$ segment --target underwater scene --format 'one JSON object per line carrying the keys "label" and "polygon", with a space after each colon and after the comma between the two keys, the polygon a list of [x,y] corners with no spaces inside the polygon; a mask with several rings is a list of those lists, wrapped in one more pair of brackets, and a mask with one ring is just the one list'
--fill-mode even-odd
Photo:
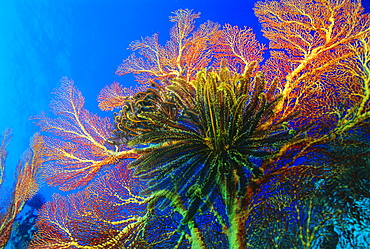
{"label": "underwater scene", "polygon": [[370,0],[233,0],[229,1],[191,0],[113,0],[99,1],[3,0],[0,4],[0,120],[0,249],[95,249],[100,248],[163,249],[249,249],[370,248]]}

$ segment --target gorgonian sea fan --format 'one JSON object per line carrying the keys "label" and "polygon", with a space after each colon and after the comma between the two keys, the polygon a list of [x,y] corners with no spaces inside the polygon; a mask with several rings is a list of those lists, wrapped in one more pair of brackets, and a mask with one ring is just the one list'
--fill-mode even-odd
{"label": "gorgonian sea fan", "polygon": [[[236,197],[245,196],[250,181],[264,173],[252,159],[265,159],[270,157],[278,151],[279,147],[292,136],[279,125],[286,120],[275,121],[272,114],[277,98],[271,102],[267,100],[266,95],[273,93],[276,89],[270,88],[267,93],[262,92],[265,88],[263,77],[259,75],[251,79],[249,75],[252,69],[244,75],[234,74],[224,67],[219,71],[207,71],[203,70],[198,73],[196,80],[188,82],[179,78],[172,80],[172,84],[165,87],[167,94],[167,101],[155,101],[159,98],[151,98],[152,102],[147,101],[147,106],[157,106],[165,103],[170,106],[176,111],[176,115],[167,115],[163,111],[167,108],[131,108],[140,112],[135,115],[140,122],[133,123],[139,127],[138,123],[153,124],[149,130],[139,132],[130,142],[130,146],[145,146],[139,150],[140,157],[131,163],[137,175],[141,178],[148,181],[148,187],[146,194],[161,190],[178,193],[188,198],[190,205],[186,216],[182,222],[186,222],[194,216],[198,209],[215,190],[220,192],[228,209]],[[163,89],[156,88],[150,91],[157,91],[156,95],[160,97],[159,91],[163,93]]]}

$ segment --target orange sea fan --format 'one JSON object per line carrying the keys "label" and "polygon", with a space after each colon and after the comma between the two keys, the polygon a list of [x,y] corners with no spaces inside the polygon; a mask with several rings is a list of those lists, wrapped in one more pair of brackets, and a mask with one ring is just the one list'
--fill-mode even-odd
{"label": "orange sea fan", "polygon": [[[31,199],[34,196],[38,189],[38,178],[41,166],[43,162],[44,144],[43,138],[37,134],[32,139],[30,149],[27,150],[22,157],[17,167],[16,171],[17,173],[14,187],[11,193],[11,198],[7,206],[3,207],[5,212],[0,214],[0,248],[4,248],[10,237],[14,221],[17,216],[22,210],[27,200]],[[8,143],[11,134],[11,130],[6,130],[2,143]],[[2,193],[5,197],[4,193]]]}
{"label": "orange sea fan", "polygon": [[210,40],[214,39],[214,35],[220,25],[209,21],[202,25],[195,31],[195,19],[199,17],[200,13],[193,13],[191,9],[173,11],[174,16],[170,16],[170,21],[175,23],[170,32],[170,40],[163,46],[158,43],[158,34],[135,41],[130,44],[130,49],[134,51],[138,51],[141,57],[139,57],[134,53],[124,60],[122,64],[118,66],[116,73],[119,75],[124,75],[129,73],[133,73],[139,83],[149,83],[154,80],[168,79],[176,77],[184,77],[188,79],[195,76],[195,72],[208,65],[211,60],[210,51]]}
{"label": "orange sea fan", "polygon": [[132,171],[128,169],[126,163],[122,163],[116,168],[107,174],[98,178],[84,190],[64,197],[58,194],[53,194],[53,200],[47,203],[42,207],[37,224],[38,230],[29,248],[45,248],[49,249],[64,248],[125,248],[133,238],[141,236],[136,231],[143,225],[146,203],[147,205],[148,198],[142,196],[138,193],[141,187],[140,182],[132,175]]}
{"label": "orange sea fan", "polygon": [[39,119],[38,124],[42,130],[53,134],[55,136],[49,136],[45,138],[46,149],[44,154],[45,160],[45,169],[43,173],[49,184],[53,186],[60,186],[60,190],[70,190],[88,183],[97,173],[102,168],[116,163],[118,159],[135,157],[134,153],[119,153],[119,149],[125,151],[125,149],[112,146],[107,142],[111,135],[109,127],[111,126],[109,118],[101,118],[84,109],[84,99],[80,91],[75,88],[72,81],[63,77],[61,86],[55,90],[56,97],[51,101],[51,108],[54,114],[59,116],[56,118],[49,118],[44,113],[34,118]]}
{"label": "orange sea fan", "polygon": [[256,36],[253,32],[251,28],[244,27],[243,29],[236,26],[232,26],[229,24],[225,24],[223,29],[218,32],[218,39],[217,43],[213,46],[215,56],[218,60],[218,64],[223,59],[227,59],[227,65],[229,69],[235,72],[242,73],[246,73],[247,68],[248,69],[252,62],[260,62],[264,59],[262,58],[263,52],[266,48],[262,45],[256,40]]}
{"label": "orange sea fan", "polygon": [[115,82],[110,85],[108,85],[101,90],[99,96],[98,95],[99,108],[104,111],[107,111],[122,107],[134,94],[141,91],[145,91],[146,88],[145,85],[139,85],[135,87],[128,87],[130,88],[123,87],[117,82]]}
{"label": "orange sea fan", "polygon": [[323,79],[352,54],[348,49],[348,45],[363,37],[370,35],[370,21],[369,14],[365,13],[360,0],[325,1],[303,0],[282,0],[280,1],[261,1],[257,2],[254,9],[257,16],[262,25],[264,36],[270,40],[269,48],[273,50],[271,59],[265,65],[264,70],[269,78],[278,77],[282,80],[283,85],[281,93],[282,99],[277,107],[277,112],[283,111],[283,116],[300,110],[304,104],[301,97],[316,87],[317,83],[323,84],[326,91],[335,92],[341,87]]}

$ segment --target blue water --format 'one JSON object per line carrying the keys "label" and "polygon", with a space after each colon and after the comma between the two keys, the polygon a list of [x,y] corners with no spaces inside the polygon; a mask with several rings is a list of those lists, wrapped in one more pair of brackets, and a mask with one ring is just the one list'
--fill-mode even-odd
{"label": "blue water", "polygon": [[[131,41],[159,32],[162,45],[168,38],[168,31],[172,25],[168,18],[174,10],[182,8],[193,9],[202,13],[196,23],[200,24],[207,20],[211,20],[222,24],[229,23],[233,25],[252,27],[257,35],[258,40],[263,43],[267,43],[260,32],[260,27],[252,9],[254,0],[162,0],[158,1],[148,0],[28,0],[0,0],[0,132],[7,127],[13,128],[13,138],[9,148],[9,156],[7,162],[7,180],[10,184],[18,159],[28,146],[30,137],[39,129],[29,118],[49,109],[48,105],[52,97],[51,93],[59,84],[59,78],[67,76],[75,80],[75,84],[82,92],[85,98],[87,109],[102,116],[112,116],[111,112],[102,112],[98,109],[96,99],[101,89],[116,80],[126,87],[135,84],[132,76],[119,77],[114,74],[116,67],[132,52],[126,49]],[[368,13],[370,4],[370,0],[362,0]]]}

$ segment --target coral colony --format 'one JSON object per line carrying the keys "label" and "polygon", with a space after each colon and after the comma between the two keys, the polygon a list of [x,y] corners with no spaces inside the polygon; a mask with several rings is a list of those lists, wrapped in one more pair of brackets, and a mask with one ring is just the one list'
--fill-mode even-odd
{"label": "coral colony", "polygon": [[[270,42],[268,48],[259,43],[250,28],[219,24],[209,21],[196,28],[195,21],[201,15],[191,10],[176,10],[171,17],[170,40],[164,45],[158,44],[158,34],[133,42],[129,47],[135,52],[118,66],[117,75],[134,74],[139,82],[135,88],[123,88],[116,82],[102,89],[99,98],[99,107],[106,112],[114,110],[113,119],[99,117],[84,108],[84,98],[71,79],[63,78],[50,105],[55,117],[48,117],[43,113],[36,117],[41,130],[32,140],[30,148],[19,165],[18,176],[10,204],[2,210],[0,240],[2,249],[9,239],[14,220],[25,204],[37,191],[37,177],[41,177],[50,185],[65,191],[80,189],[64,196],[57,194],[39,209],[35,232],[29,248],[256,248],[328,248],[343,247],[364,248],[369,243],[370,153],[369,129],[370,107],[370,18],[358,0],[284,0],[276,1],[268,0],[255,3],[254,10],[263,28],[263,34]],[[1,148],[1,177],[3,173],[11,130],[3,133]],[[263,57],[266,49],[271,55]]]}

